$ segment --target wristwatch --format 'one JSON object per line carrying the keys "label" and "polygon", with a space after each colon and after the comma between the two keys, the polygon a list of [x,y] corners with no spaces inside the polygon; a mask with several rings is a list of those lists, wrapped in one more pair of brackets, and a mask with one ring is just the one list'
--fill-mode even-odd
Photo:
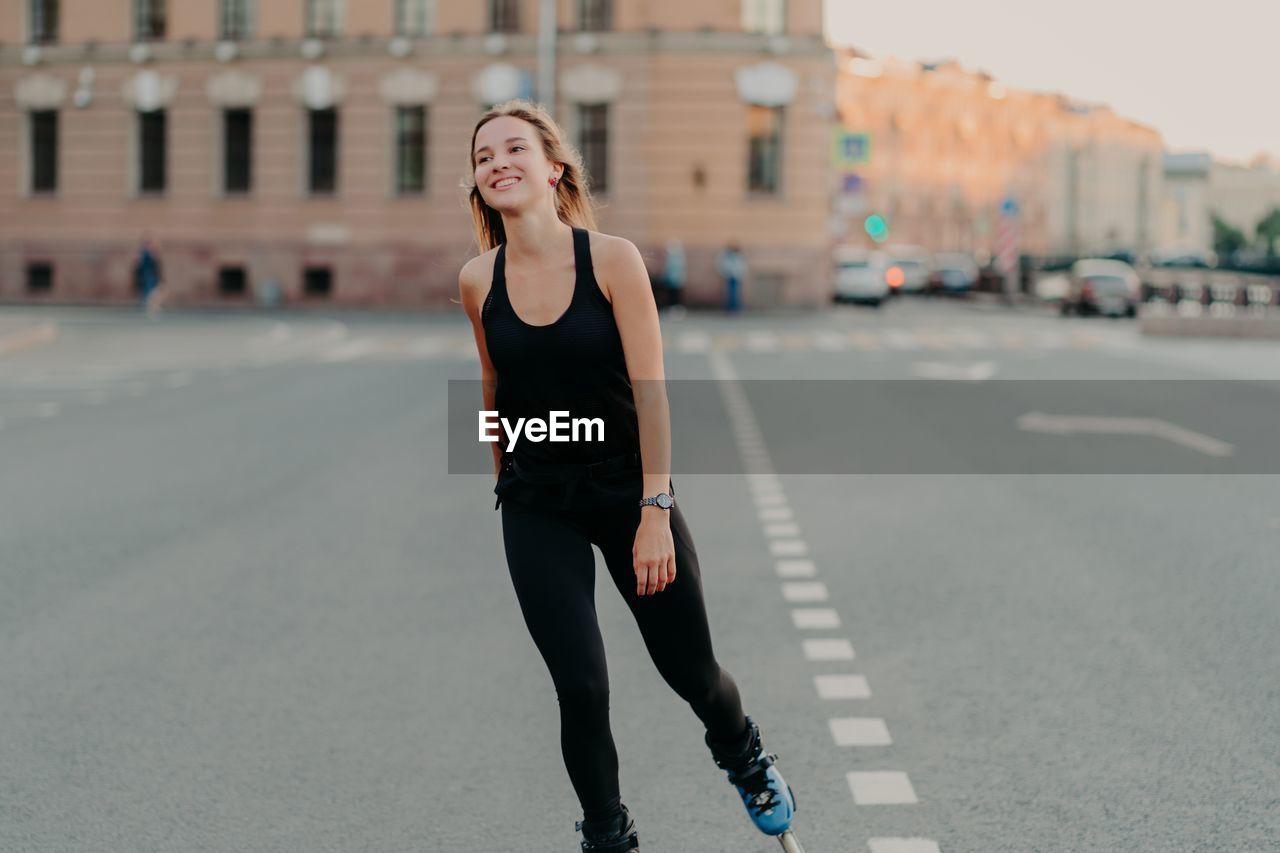
{"label": "wristwatch", "polygon": [[657,506],[665,510],[671,509],[675,504],[675,500],[672,495],[662,492],[652,497],[644,498],[639,501],[639,506]]}

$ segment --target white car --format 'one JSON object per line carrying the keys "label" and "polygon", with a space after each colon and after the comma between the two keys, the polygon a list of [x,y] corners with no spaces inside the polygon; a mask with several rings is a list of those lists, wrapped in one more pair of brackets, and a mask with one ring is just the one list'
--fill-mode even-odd
{"label": "white car", "polygon": [[865,303],[877,306],[889,295],[890,289],[885,274],[889,261],[883,252],[851,247],[839,247],[833,252],[835,300]]}
{"label": "white car", "polygon": [[885,253],[890,264],[886,274],[889,286],[899,292],[923,293],[928,285],[933,268],[928,251],[921,247],[909,245],[886,246]]}
{"label": "white car", "polygon": [[1103,259],[1085,259],[1076,262],[1071,269],[1068,281],[1068,289],[1061,306],[1061,313],[1065,315],[1073,311],[1080,314],[1099,313],[1115,316],[1135,316],[1137,305],[1141,299],[1141,281],[1135,270],[1128,264],[1122,261]]}

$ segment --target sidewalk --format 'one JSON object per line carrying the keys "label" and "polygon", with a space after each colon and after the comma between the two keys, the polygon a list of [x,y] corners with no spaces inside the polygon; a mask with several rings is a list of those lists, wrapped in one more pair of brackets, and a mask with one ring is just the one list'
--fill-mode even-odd
{"label": "sidewalk", "polygon": [[47,344],[56,339],[58,331],[57,322],[52,320],[38,320],[9,317],[0,317],[0,356]]}

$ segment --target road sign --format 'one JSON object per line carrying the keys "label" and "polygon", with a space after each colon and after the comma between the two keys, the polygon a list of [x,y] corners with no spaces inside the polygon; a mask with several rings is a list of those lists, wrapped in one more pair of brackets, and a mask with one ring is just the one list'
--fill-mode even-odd
{"label": "road sign", "polygon": [[1012,197],[1006,197],[1000,207],[1000,217],[993,242],[993,253],[997,270],[1006,276],[1010,276],[1017,270],[1019,254],[1018,242],[1017,203]]}
{"label": "road sign", "polygon": [[833,131],[833,140],[832,151],[833,165],[839,170],[850,171],[869,162],[870,154],[870,136],[866,133],[855,133],[836,127]]}

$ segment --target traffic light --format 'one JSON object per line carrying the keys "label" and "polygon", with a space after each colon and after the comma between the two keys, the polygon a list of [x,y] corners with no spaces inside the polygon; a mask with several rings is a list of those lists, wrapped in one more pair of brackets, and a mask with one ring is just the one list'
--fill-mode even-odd
{"label": "traffic light", "polygon": [[864,224],[864,228],[867,234],[877,243],[884,243],[888,238],[888,227],[886,222],[880,215],[872,214],[865,219]]}

